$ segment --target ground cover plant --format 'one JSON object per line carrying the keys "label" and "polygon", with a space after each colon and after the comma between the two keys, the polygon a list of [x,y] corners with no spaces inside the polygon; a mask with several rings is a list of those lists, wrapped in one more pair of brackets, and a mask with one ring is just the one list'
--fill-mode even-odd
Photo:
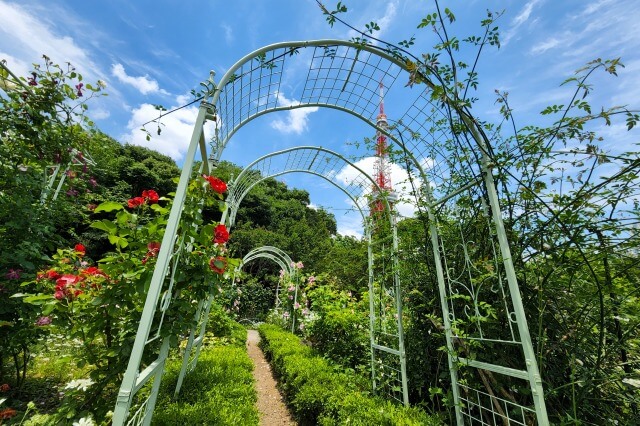
{"label": "ground cover plant", "polygon": [[283,330],[278,325],[264,324],[259,327],[262,347],[271,364],[289,404],[301,424],[337,425],[342,424],[367,425],[373,424],[386,425],[438,425],[443,423],[436,417],[431,417],[418,408],[405,407],[373,396],[370,392],[370,384],[367,379],[332,363],[318,355],[308,346],[303,344],[297,335]]}
{"label": "ground cover plant", "polygon": [[253,365],[247,354],[245,343],[247,333],[245,328],[229,318],[220,306],[213,306],[206,337],[195,370],[186,376],[178,397],[174,399],[173,394],[182,362],[182,357],[175,357],[167,363],[167,374],[163,381],[152,423],[158,425],[177,425],[187,423],[202,425],[259,425],[258,411],[255,405],[257,399],[254,381],[252,374]]}

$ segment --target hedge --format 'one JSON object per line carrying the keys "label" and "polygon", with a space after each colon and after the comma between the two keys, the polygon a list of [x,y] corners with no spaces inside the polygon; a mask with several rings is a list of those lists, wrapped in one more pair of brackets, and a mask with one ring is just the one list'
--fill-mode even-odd
{"label": "hedge", "polygon": [[343,371],[338,367],[332,365],[324,358],[314,355],[313,350],[302,343],[298,337],[274,325],[264,324],[259,327],[261,346],[274,371],[277,376],[288,403],[301,425],[387,425],[391,426],[402,425],[442,425],[441,421],[416,407],[407,407],[373,396],[369,390],[370,382],[350,371]]}

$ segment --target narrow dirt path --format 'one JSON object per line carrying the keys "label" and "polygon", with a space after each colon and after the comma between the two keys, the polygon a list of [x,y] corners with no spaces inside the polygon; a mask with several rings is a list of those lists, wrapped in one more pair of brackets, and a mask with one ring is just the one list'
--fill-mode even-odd
{"label": "narrow dirt path", "polygon": [[253,360],[254,366],[253,376],[256,382],[256,386],[258,397],[257,405],[260,415],[260,425],[265,426],[294,426],[297,424],[292,418],[288,410],[278,389],[269,364],[266,360],[262,351],[258,346],[260,339],[259,333],[255,330],[248,330],[247,343],[247,349],[249,357]]}

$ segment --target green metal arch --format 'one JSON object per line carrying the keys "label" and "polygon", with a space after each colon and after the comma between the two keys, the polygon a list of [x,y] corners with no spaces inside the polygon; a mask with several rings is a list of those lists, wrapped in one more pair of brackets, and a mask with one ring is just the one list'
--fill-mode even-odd
{"label": "green metal arch", "polygon": [[333,151],[321,147],[307,146],[301,146],[287,149],[268,154],[257,159],[244,168],[242,172],[228,185],[231,187],[227,201],[230,212],[225,212],[224,218],[227,218],[227,225],[230,227],[235,224],[235,216],[240,205],[245,196],[258,184],[266,179],[297,172],[311,174],[322,178],[346,194],[353,202],[358,209],[365,224],[367,217],[366,213],[367,205],[363,206],[360,201],[350,192],[335,181],[324,175],[307,169],[288,169],[266,175],[262,175],[248,186],[237,196],[235,192],[235,183],[239,182],[247,175],[253,172],[252,167],[272,157],[282,156],[295,151],[305,150],[309,150],[327,153],[331,156],[343,161],[343,164],[351,167],[357,171],[360,175],[370,183],[374,192],[380,194],[388,213],[391,209],[387,196],[381,189],[375,180],[360,168],[343,156]]}
{"label": "green metal arch", "polygon": [[[368,264],[369,286],[371,362],[372,386],[375,392],[378,381],[382,381],[376,369],[378,365],[386,365],[382,360],[385,356],[397,357],[397,367],[399,372],[398,387],[400,396],[396,398],[401,402],[408,406],[408,388],[403,326],[402,319],[402,303],[397,255],[398,249],[396,223],[394,214],[389,199],[389,194],[383,192],[372,177],[343,156],[325,148],[309,146],[301,146],[287,149],[272,153],[259,158],[244,168],[240,174],[229,184],[229,193],[227,199],[227,208],[223,214],[222,221],[226,222],[230,230],[234,224],[236,213],[244,198],[257,184],[267,179],[290,173],[305,173],[320,177],[339,189],[350,198],[358,209],[363,219],[368,243]],[[333,159],[337,159],[343,167],[348,165],[358,172],[363,179],[378,193],[385,206],[385,217],[378,220],[388,220],[392,232],[391,261],[393,265],[391,274],[392,287],[389,294],[393,294],[393,300],[395,317],[390,320],[396,323],[397,348],[391,348],[389,343],[383,343],[378,341],[375,325],[376,319],[385,318],[393,315],[377,309],[373,291],[374,281],[372,230],[370,226],[370,221],[366,214],[367,206],[363,206],[353,194],[330,177],[310,169],[315,164],[322,164],[322,159],[318,159],[318,153],[326,154]],[[264,163],[273,164],[269,161],[272,157],[285,156],[290,157],[290,153],[303,152],[310,151],[316,153],[309,164],[302,162],[293,168],[287,163],[283,170],[261,174],[256,174],[255,166]],[[240,187],[239,183],[245,184],[248,180],[248,184]],[[292,333],[294,325],[292,321]]]}
{"label": "green metal arch", "polygon": [[[221,93],[227,85],[234,82],[235,73],[244,65],[266,53],[278,49],[289,48],[293,52],[297,52],[300,48],[330,46],[343,46],[371,53],[395,65],[402,70],[408,72],[406,63],[382,49],[373,45],[356,43],[349,41],[333,39],[325,39],[321,40],[282,42],[266,46],[246,55],[235,63],[223,76],[213,90],[208,91],[206,98],[209,103],[217,107]],[[213,160],[217,162],[233,135],[241,128],[256,118],[269,113],[311,107],[323,107],[345,112],[361,120],[373,128],[382,132],[401,148],[418,172],[423,182],[429,181],[423,167],[413,153],[403,137],[399,137],[390,132],[377,126],[375,121],[345,106],[323,102],[299,102],[298,104],[264,109],[248,116],[237,124],[220,139],[216,136]],[[411,136],[406,138],[410,140]],[[410,129],[406,130],[411,133]]]}
{"label": "green metal arch", "polygon": [[[519,411],[518,418],[521,424],[529,423],[533,415],[539,424],[548,424],[543,388],[533,348],[502,216],[499,199],[492,170],[494,160],[490,154],[482,127],[469,113],[467,108],[445,95],[439,100],[465,129],[464,135],[468,140],[459,141],[451,129],[438,129],[437,120],[450,118],[432,104],[428,92],[435,84],[426,78],[427,90],[421,92],[399,120],[398,137],[388,133],[389,138],[402,148],[407,158],[423,179],[430,233],[443,317],[456,418],[459,426],[474,419],[479,409],[504,420],[503,411]],[[371,102],[349,90],[346,94],[355,96],[354,108],[349,107],[349,98],[338,95],[332,103],[318,95],[318,77],[308,74],[305,84],[311,82],[310,96],[305,100],[303,95],[296,105],[277,105],[282,75],[274,77],[273,69],[304,48],[326,50],[312,59],[332,59],[331,47],[346,48],[342,62],[354,60],[351,68],[325,67],[325,71],[347,72],[343,92],[360,55],[372,55],[374,62],[362,61],[360,77],[372,81],[367,69],[379,72],[395,81],[400,74],[415,77],[389,44],[382,48],[340,40],[318,40],[280,43],[265,47],[243,57],[223,77],[218,86],[210,78],[206,100],[201,103],[154,272],[126,372],[117,397],[113,425],[122,425],[128,420],[133,397],[150,379],[154,378],[150,396],[142,402],[128,423],[149,425],[168,352],[169,340],[164,339],[157,359],[140,371],[142,356],[149,339],[153,317],[158,311],[158,304],[164,283],[169,282],[169,292],[165,291],[160,309],[163,313],[169,303],[174,261],[180,254],[181,246],[176,244],[188,183],[194,171],[195,157],[198,146],[203,159],[210,158],[202,165],[205,173],[219,160],[226,145],[236,131],[256,117],[271,112],[313,106],[320,106],[341,110],[359,118],[373,127]],[[493,261],[507,285],[500,284],[509,325],[517,328],[518,339],[511,342],[493,339],[495,343],[518,344],[522,348],[524,367],[517,369],[480,360],[464,358],[456,354],[455,345],[462,337],[452,329],[452,318],[456,318],[453,297],[456,281],[450,277],[444,242],[438,231],[438,219],[434,213],[436,206],[472,189],[476,200],[487,205],[488,238],[494,250]],[[467,386],[464,379],[458,380],[458,371],[475,371],[491,371],[508,379],[514,378],[526,381],[535,408],[498,398],[479,387],[473,388]],[[212,143],[213,150],[208,157],[203,129],[204,120],[216,120],[216,134]],[[450,178],[462,169],[472,170],[473,180],[460,185]],[[444,151],[430,141],[439,138],[454,139],[454,146]],[[417,158],[434,160],[427,174]],[[394,67],[392,76],[381,67],[388,65],[387,71]],[[475,340],[491,341],[481,336]],[[200,315],[201,300],[196,317]],[[246,65],[247,71],[238,74]],[[248,98],[251,104],[242,104]],[[239,87],[233,83],[239,79]]]}

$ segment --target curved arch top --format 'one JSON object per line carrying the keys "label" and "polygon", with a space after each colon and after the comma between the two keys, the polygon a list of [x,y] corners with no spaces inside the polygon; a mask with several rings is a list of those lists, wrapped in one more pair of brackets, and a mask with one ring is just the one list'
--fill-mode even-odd
{"label": "curved arch top", "polygon": [[287,273],[291,275],[293,268],[292,264],[293,262],[289,255],[284,251],[276,247],[270,246],[262,246],[249,251],[242,259],[241,268],[245,264],[259,257],[267,257],[275,262]]}
{"label": "curved arch top", "polygon": [[[367,216],[368,207],[367,192],[370,189],[381,196],[389,212],[390,207],[387,197],[372,177],[342,155],[321,147],[303,146],[278,151],[259,158],[244,168],[240,174],[230,183],[227,199],[228,219],[228,226],[233,226],[235,222],[235,216],[242,201],[255,185],[268,178],[275,177],[289,173],[299,172],[312,174],[324,179],[342,191],[351,199],[355,206],[359,210],[364,221]],[[351,181],[339,181],[337,174],[346,167],[350,167],[357,173]]]}
{"label": "curved arch top", "polygon": [[438,126],[436,121],[449,117],[431,100],[431,90],[422,85],[407,84],[410,80],[411,68],[404,58],[390,46],[382,47],[342,40],[323,40],[286,42],[269,45],[244,56],[223,75],[216,88],[208,92],[208,97],[217,110],[219,128],[214,140],[215,152],[211,154],[217,161],[235,132],[252,120],[267,113],[309,107],[324,107],[349,113],[376,129],[376,118],[379,111],[380,83],[385,85],[385,103],[393,115],[391,130],[385,132],[394,143],[401,147],[423,179],[431,183],[436,199],[449,193],[451,177],[457,169],[474,170],[480,175],[479,167],[473,158],[455,159],[432,141],[455,139],[445,126]]}

